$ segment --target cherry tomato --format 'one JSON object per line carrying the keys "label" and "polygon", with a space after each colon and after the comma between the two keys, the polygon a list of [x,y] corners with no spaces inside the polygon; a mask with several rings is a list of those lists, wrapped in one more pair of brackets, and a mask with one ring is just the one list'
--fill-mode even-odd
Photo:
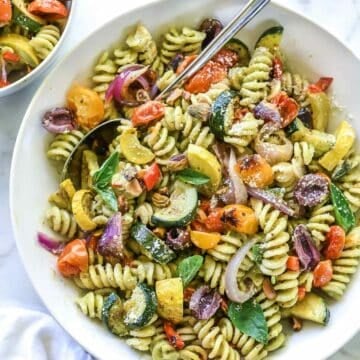
{"label": "cherry tomato", "polygon": [[333,78],[329,77],[322,77],[314,84],[309,85],[308,90],[308,92],[312,93],[325,92],[329,87],[333,81]]}
{"label": "cherry tomato", "polygon": [[291,98],[284,92],[281,92],[271,100],[271,103],[275,104],[279,110],[282,119],[281,123],[281,127],[285,127],[291,123],[297,116],[299,111],[299,106],[295,100]]}
{"label": "cherry tomato", "polygon": [[9,52],[11,51],[5,51],[2,56],[5,61],[16,63],[20,61],[20,56],[15,53]]}
{"label": "cherry tomato", "polygon": [[197,55],[189,55],[191,56],[186,56],[182,62],[181,62],[177,68],[176,73],[177,75],[181,73],[196,59]]}
{"label": "cherry tomato", "polygon": [[200,221],[196,220],[193,220],[191,224],[191,228],[196,231],[203,232],[207,232],[208,230],[204,223]]}
{"label": "cherry tomato", "polygon": [[88,253],[85,240],[80,239],[76,239],[67,244],[58,259],[57,264],[58,269],[63,276],[68,277],[77,275],[81,272],[88,270]]}
{"label": "cherry tomato", "polygon": [[315,268],[313,272],[314,277],[313,282],[314,287],[322,287],[329,283],[331,281],[333,274],[333,272],[331,260],[323,260],[325,261],[320,261]]}
{"label": "cherry tomato", "polygon": [[171,323],[167,321],[165,321],[164,324],[164,330],[166,335],[169,342],[175,349],[180,350],[184,348],[185,344],[181,337],[176,331]]}
{"label": "cherry tomato", "polygon": [[52,20],[66,18],[68,15],[68,10],[64,4],[57,0],[35,0],[29,4],[28,7],[28,11],[33,14],[43,16],[50,15]]}
{"label": "cherry tomato", "polygon": [[161,174],[160,168],[157,163],[153,163],[147,170],[146,168],[146,172],[144,175],[142,179],[144,182],[147,190],[150,191],[154,188],[161,178],[162,175]]}
{"label": "cherry tomato", "polygon": [[4,25],[10,22],[12,18],[12,9],[11,0],[0,0],[0,24]]}
{"label": "cherry tomato", "polygon": [[104,118],[104,106],[102,101],[98,94],[94,91],[88,88],[78,85],[73,85],[67,94],[68,107],[73,110],[76,116],[76,122],[82,127],[88,130],[93,128],[97,126]]}
{"label": "cherry tomato", "polygon": [[203,210],[206,214],[210,211],[210,201],[208,200],[201,200],[199,208]]}
{"label": "cherry tomato", "polygon": [[144,104],[136,108],[133,113],[131,117],[132,123],[135,127],[137,126],[146,125],[155,120],[159,120],[164,116],[165,112],[165,105],[158,101],[149,101]]}
{"label": "cherry tomato", "polygon": [[287,262],[287,269],[291,271],[299,271],[300,269],[300,265],[299,258],[296,256],[289,256]]}
{"label": "cherry tomato", "polygon": [[233,67],[238,63],[239,59],[239,57],[237,53],[229,49],[221,49],[211,60],[221,65],[227,69],[225,70],[227,70]]}
{"label": "cherry tomato", "polygon": [[223,215],[222,209],[213,209],[209,214],[204,222],[205,225],[208,231],[213,232],[222,232],[224,229],[224,225],[222,221],[221,222],[222,213]]}
{"label": "cherry tomato", "polygon": [[326,259],[330,259],[332,260],[336,259],[340,257],[344,247],[345,243],[345,232],[340,226],[334,225],[333,227],[332,225],[326,235],[327,245],[324,252]]}
{"label": "cherry tomato", "polygon": [[185,90],[189,92],[194,94],[207,92],[210,88],[212,84],[217,83],[224,79],[227,75],[227,71],[222,64],[210,60],[207,64],[194,75],[185,85]]}
{"label": "cherry tomato", "polygon": [[283,65],[281,60],[279,57],[275,57],[273,61],[273,77],[274,79],[281,80],[283,73]]}
{"label": "cherry tomato", "polygon": [[0,79],[0,88],[6,87],[6,86],[10,85],[10,82],[9,82],[5,80]]}

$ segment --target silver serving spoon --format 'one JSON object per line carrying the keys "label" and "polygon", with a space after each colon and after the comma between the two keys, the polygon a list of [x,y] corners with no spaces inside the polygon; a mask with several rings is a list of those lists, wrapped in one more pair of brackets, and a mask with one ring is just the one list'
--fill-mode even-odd
{"label": "silver serving spoon", "polygon": [[[192,76],[198,71],[232,38],[258,14],[271,0],[249,0],[246,4],[229,23],[182,73],[157,96],[155,100],[162,100],[174,89],[180,87]],[[69,177],[76,183],[77,178],[77,172],[81,171],[81,166],[77,166],[81,163],[81,154],[83,149],[92,148],[94,141],[99,141],[99,138],[104,139],[104,143],[110,144],[117,135],[116,127],[120,124],[123,119],[114,119],[102,123],[86,134],[73,150],[64,165],[61,175],[61,179],[63,180]]]}

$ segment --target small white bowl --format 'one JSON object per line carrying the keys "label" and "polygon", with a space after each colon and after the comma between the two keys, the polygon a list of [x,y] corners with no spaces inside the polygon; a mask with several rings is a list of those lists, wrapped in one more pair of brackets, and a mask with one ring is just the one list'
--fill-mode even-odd
{"label": "small white bowl", "polygon": [[[22,122],[14,152],[10,182],[10,202],[12,223],[18,248],[26,269],[34,287],[53,316],[81,345],[98,359],[114,360],[119,358],[129,360],[142,359],[142,355],[134,351],[121,339],[113,335],[99,322],[92,321],[81,313],[74,302],[80,291],[74,285],[56,273],[56,258],[42,249],[37,243],[36,236],[37,231],[49,231],[43,223],[48,196],[58,188],[58,179],[45,154],[49,138],[40,123],[42,115],[50,108],[64,104],[66,91],[73,81],[86,82],[85,74],[89,75],[95,60],[101,52],[119,42],[136,23],[141,22],[154,34],[159,35],[173,25],[195,25],[209,15],[228,23],[244,2],[237,0],[168,0],[154,2],[118,17],[96,30],[59,63],[42,84],[33,99]],[[241,32],[240,38],[252,48],[258,36],[267,28],[275,23],[281,23],[285,28],[282,47],[293,69],[315,81],[320,76],[332,76],[335,80],[332,86],[338,102],[346,107],[356,119],[360,119],[359,87],[360,83],[360,62],[349,49],[325,30],[300,15],[274,3],[272,3]],[[360,328],[360,271],[353,277],[342,300],[330,305],[331,317],[329,324],[324,327],[307,324],[303,330],[290,336],[285,347],[272,354],[272,358],[279,360],[295,359],[318,360],[325,359],[346,343]],[[360,138],[360,123],[350,120],[357,133]],[[332,119],[329,127],[333,128],[340,119]]]}
{"label": "small white bowl", "polygon": [[54,48],[48,56],[34,69],[25,76],[16,81],[10,85],[2,88],[0,88],[0,98],[5,96],[10,95],[22,89],[29,84],[39,77],[53,65],[56,59],[57,55],[65,40],[69,31],[70,26],[74,18],[75,8],[77,1],[73,0],[70,4],[70,9],[68,19],[62,34],[58,42]]}

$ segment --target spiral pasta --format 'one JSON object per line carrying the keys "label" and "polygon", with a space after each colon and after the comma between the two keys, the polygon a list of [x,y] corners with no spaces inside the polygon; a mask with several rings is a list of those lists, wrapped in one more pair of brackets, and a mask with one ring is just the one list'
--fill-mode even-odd
{"label": "spiral pasta", "polygon": [[161,59],[164,64],[168,64],[175,55],[182,52],[182,50],[184,43],[184,38],[181,32],[180,32],[175,28],[171,28],[169,32],[164,35],[164,38],[161,45],[160,51],[160,55]]}
{"label": "spiral pasta", "polygon": [[150,224],[151,222],[151,218],[154,212],[153,208],[151,204],[147,202],[143,202],[145,203],[138,205],[136,209],[135,210],[135,218],[139,219],[143,224]]}
{"label": "spiral pasta", "polygon": [[97,225],[101,226],[106,225],[110,217],[113,215],[114,211],[108,207],[108,206],[104,201],[100,195],[96,195],[93,200],[91,208],[91,211],[93,215],[92,221],[96,223]]}
{"label": "spiral pasta", "polygon": [[58,208],[57,206],[53,206],[46,212],[46,220],[49,226],[54,232],[58,233],[63,236],[73,239],[77,231],[77,224],[72,214],[66,210]]}
{"label": "spiral pasta", "polygon": [[95,250],[90,247],[88,247],[88,261],[89,265],[95,265],[99,264],[102,265],[105,263],[105,259],[99,252]]}
{"label": "spiral pasta", "polygon": [[186,346],[184,349],[180,350],[179,355],[181,360],[202,360],[207,358],[207,351],[202,347],[201,346],[196,344],[191,344],[193,345]]}
{"label": "spiral pasta", "polygon": [[119,48],[115,48],[113,52],[114,60],[113,60],[117,67],[117,72],[120,72],[124,67],[128,65],[137,63],[138,59],[138,54],[136,51],[122,47],[117,47]]}
{"label": "spiral pasta", "polygon": [[326,205],[319,205],[314,208],[311,213],[310,217],[306,226],[310,231],[313,239],[315,243],[318,247],[324,242],[326,238],[326,234],[329,230],[331,225],[335,222],[333,211],[333,205],[330,204]]}
{"label": "spiral pasta", "polygon": [[334,261],[333,266],[333,276],[331,281],[326,285],[322,289],[326,294],[335,299],[338,300],[342,297],[350,281],[351,276],[355,273],[359,265],[360,251],[360,228],[356,226],[346,237],[345,245],[340,257]]}
{"label": "spiral pasta", "polygon": [[202,32],[186,27],[185,26],[182,30],[183,44],[182,49],[182,54],[187,55],[197,54],[202,51],[201,50],[202,43],[206,36],[206,34]]}
{"label": "spiral pasta", "polygon": [[199,275],[203,280],[207,284],[213,289],[217,288],[217,289],[222,296],[225,292],[225,273],[226,267],[224,263],[216,261],[215,259],[210,256],[205,256],[204,264],[200,270]]}
{"label": "spiral pasta", "polygon": [[56,135],[50,144],[47,153],[48,158],[56,161],[63,162],[67,160],[71,153],[78,144],[82,139],[84,137],[84,133],[78,130],[73,130],[68,133],[60,134]]}
{"label": "spiral pasta", "polygon": [[240,91],[241,98],[240,103],[242,106],[253,107],[257,103],[264,99],[268,95],[270,74],[272,68],[273,56],[268,49],[263,47],[260,47],[255,50],[248,67],[245,72],[245,74]]}
{"label": "spiral pasta", "polygon": [[230,69],[228,75],[230,82],[232,88],[236,90],[240,90],[246,73],[246,67],[235,67]]}
{"label": "spiral pasta", "polygon": [[29,42],[30,46],[34,49],[38,57],[42,60],[46,58],[55,47],[59,40],[61,35],[60,30],[57,26],[53,25],[44,25],[40,30]]}
{"label": "spiral pasta", "polygon": [[309,102],[307,96],[307,90],[309,83],[305,78],[298,74],[289,72],[285,72],[282,76],[281,82],[282,88],[288,95],[292,97],[303,107],[309,106]]}
{"label": "spiral pasta", "polygon": [[204,93],[194,94],[191,95],[191,103],[194,104],[205,103],[211,105],[214,101],[222,92],[230,89],[230,82],[226,77],[225,79],[219,82],[215,83],[213,83],[208,91]]}
{"label": "spiral pasta", "polygon": [[299,272],[293,271],[287,271],[276,278],[276,283],[274,289],[276,292],[276,300],[281,307],[287,308],[292,306],[296,303],[298,298]]}
{"label": "spiral pasta", "polygon": [[171,69],[163,73],[161,77],[160,76],[156,83],[156,84],[160,91],[164,90],[171,82],[175,80],[176,76],[175,72]]}
{"label": "spiral pasta", "polygon": [[267,275],[280,275],[285,271],[289,248],[288,243],[290,238],[289,234],[285,231],[287,227],[287,217],[281,214],[278,210],[274,210],[269,204],[265,205],[262,201],[252,198],[251,200],[251,204],[259,221],[260,226],[263,230],[265,237],[263,258],[260,267],[262,272]]}
{"label": "spiral pasta", "polygon": [[[83,314],[93,319],[94,318],[98,318],[96,319],[102,320],[102,310],[105,298],[105,292],[99,293],[101,292],[95,292],[91,291],[84,295],[84,296],[77,299],[76,302]],[[110,291],[107,292],[110,293]]]}

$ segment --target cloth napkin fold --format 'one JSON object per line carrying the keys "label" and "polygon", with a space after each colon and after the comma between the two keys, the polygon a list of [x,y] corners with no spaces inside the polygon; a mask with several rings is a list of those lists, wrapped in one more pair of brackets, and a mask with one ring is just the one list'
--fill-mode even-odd
{"label": "cloth napkin fold", "polygon": [[0,307],[0,359],[14,360],[94,360],[94,358],[90,355],[65,332],[51,316],[41,312],[33,310],[15,307]]}

